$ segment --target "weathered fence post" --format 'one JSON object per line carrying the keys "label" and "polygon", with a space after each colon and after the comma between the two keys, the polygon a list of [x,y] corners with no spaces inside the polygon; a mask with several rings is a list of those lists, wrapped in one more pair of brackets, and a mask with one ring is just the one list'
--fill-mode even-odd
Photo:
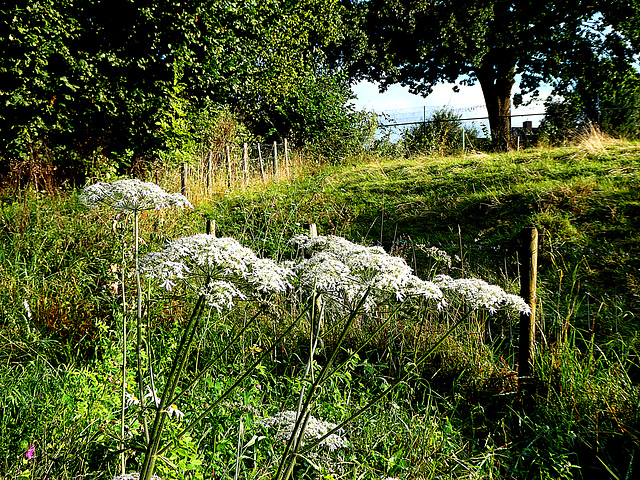
{"label": "weathered fence post", "polygon": [[285,137],[283,141],[284,147],[284,161],[287,168],[287,175],[290,176],[293,168],[289,155],[288,146],[288,142],[286,138]]}
{"label": "weathered fence post", "polygon": [[206,223],[206,233],[209,235],[216,236],[216,223],[215,219],[213,219],[207,218]]}
{"label": "weathered fence post", "polygon": [[187,172],[187,165],[186,163],[182,163],[181,168],[181,188],[180,193],[186,197],[187,197],[187,187],[188,183]]}
{"label": "weathered fence post", "polygon": [[262,157],[260,144],[258,142],[257,146],[258,156],[262,180],[263,184],[265,181],[265,175],[263,159]]}
{"label": "weathered fence post", "polygon": [[317,231],[317,227],[315,223],[309,225],[309,236],[312,238],[316,238],[318,235]]}
{"label": "weathered fence post", "polygon": [[230,148],[227,144],[226,149],[226,154],[227,174],[227,179],[228,187],[231,188],[232,184],[232,172],[231,161]]}
{"label": "weathered fence post", "polygon": [[248,167],[248,144],[245,142],[243,145],[243,173],[245,185],[248,181],[249,172]]}
{"label": "weathered fence post", "polygon": [[274,177],[277,177],[278,173],[278,164],[277,147],[277,143],[275,140],[273,143],[273,173]]}
{"label": "weathered fence post", "polygon": [[207,164],[206,183],[207,191],[209,191],[211,186],[212,162],[212,158],[213,154],[212,150],[209,150],[207,157]]}
{"label": "weathered fence post", "polygon": [[519,358],[518,376],[521,378],[531,376],[534,362],[535,340],[536,294],[537,270],[538,238],[538,230],[534,227],[529,227],[524,229],[521,235],[520,264],[521,292],[521,296],[530,307],[531,311],[531,315],[521,314],[520,319]]}

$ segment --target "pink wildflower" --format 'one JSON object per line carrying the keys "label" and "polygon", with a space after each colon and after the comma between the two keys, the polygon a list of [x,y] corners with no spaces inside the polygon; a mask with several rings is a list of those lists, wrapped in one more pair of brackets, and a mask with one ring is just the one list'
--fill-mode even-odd
{"label": "pink wildflower", "polygon": [[35,446],[31,444],[25,454],[26,459],[29,460],[35,457]]}

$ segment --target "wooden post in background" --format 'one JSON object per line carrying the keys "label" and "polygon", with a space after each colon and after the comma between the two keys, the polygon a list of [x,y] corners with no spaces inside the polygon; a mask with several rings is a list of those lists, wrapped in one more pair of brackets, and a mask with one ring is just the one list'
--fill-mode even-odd
{"label": "wooden post in background", "polygon": [[275,140],[273,143],[273,173],[274,177],[277,177],[278,173],[278,164],[277,147],[277,143]]}
{"label": "wooden post in background", "polygon": [[245,185],[248,181],[249,172],[248,167],[248,144],[245,142],[243,145],[243,174]]}
{"label": "wooden post in background", "polygon": [[311,238],[315,238],[318,236],[317,229],[317,225],[314,223],[309,225],[309,235]]}
{"label": "wooden post in background", "polygon": [[210,149],[207,156],[207,166],[206,179],[206,183],[207,191],[209,191],[212,183],[211,181],[212,167],[212,159],[213,153]]}
{"label": "wooden post in background", "polygon": [[265,175],[263,159],[262,157],[260,144],[258,142],[257,146],[258,156],[262,180],[263,184],[265,181]]}
{"label": "wooden post in background", "polygon": [[180,193],[186,197],[187,197],[187,188],[188,184],[187,169],[187,165],[186,163],[182,163],[181,170],[181,188]]}
{"label": "wooden post in background", "polygon": [[206,223],[206,233],[209,235],[216,236],[216,223],[215,219],[213,219],[207,218]]}
{"label": "wooden post in background", "polygon": [[530,227],[523,230],[521,236],[520,261],[521,296],[530,307],[531,311],[531,315],[521,314],[520,319],[519,354],[519,361],[518,374],[519,378],[531,376],[533,368],[535,347],[536,292],[537,274],[538,232],[535,227]]}
{"label": "wooden post in background", "polygon": [[230,148],[227,144],[226,149],[226,155],[227,175],[227,179],[228,187],[231,188],[232,184],[232,176],[231,161]]}
{"label": "wooden post in background", "polygon": [[287,175],[289,176],[291,175],[292,167],[291,161],[289,155],[288,146],[288,142],[286,138],[285,137],[283,141],[284,155],[284,160],[287,170]]}

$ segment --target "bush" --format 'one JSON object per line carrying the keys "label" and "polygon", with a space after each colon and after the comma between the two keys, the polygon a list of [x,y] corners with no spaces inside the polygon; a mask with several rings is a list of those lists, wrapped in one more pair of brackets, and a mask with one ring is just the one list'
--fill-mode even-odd
{"label": "bush", "polygon": [[573,101],[553,101],[545,104],[546,112],[544,119],[540,123],[538,133],[542,141],[552,145],[562,145],[567,142],[579,132],[583,131],[588,126],[589,122],[587,117],[579,104]]}
{"label": "bush", "polygon": [[462,149],[462,140],[463,132],[467,137],[476,138],[478,133],[473,129],[462,127],[461,116],[448,109],[444,108],[434,112],[428,120],[424,123],[413,126],[405,130],[402,134],[402,140],[406,149],[411,153],[434,155],[432,154],[445,155],[451,154]]}

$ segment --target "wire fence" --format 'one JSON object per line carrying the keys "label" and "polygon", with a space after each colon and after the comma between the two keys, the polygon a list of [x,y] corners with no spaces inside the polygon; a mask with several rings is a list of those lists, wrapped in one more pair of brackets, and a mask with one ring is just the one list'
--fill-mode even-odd
{"label": "wire fence", "polygon": [[[469,116],[473,112],[486,109],[484,105],[459,108],[437,107],[428,107],[391,110],[387,110],[378,114],[382,120],[379,123],[379,128],[395,130],[391,133],[400,136],[406,127],[417,125],[425,125],[446,121],[440,118],[434,119],[434,114],[443,110],[450,112],[456,116],[455,120],[451,118],[450,122],[461,122],[467,131],[476,131],[485,135],[489,133],[488,124],[489,116]],[[531,135],[533,127],[532,121],[528,120],[524,121],[521,127],[513,125],[513,120],[518,118],[541,117],[545,116],[546,112],[538,112],[534,113],[513,114],[508,116],[512,119],[512,126],[516,129],[521,128],[526,130]],[[482,122],[479,126],[474,122]],[[470,126],[469,122],[473,122]]]}
{"label": "wire fence", "polygon": [[168,172],[166,181],[177,188],[192,201],[208,197],[237,188],[241,188],[256,182],[266,183],[274,179],[284,179],[291,178],[299,163],[298,155],[292,153],[288,142],[285,138],[282,142],[232,144],[216,149],[205,151],[195,163],[182,163],[178,170]]}

